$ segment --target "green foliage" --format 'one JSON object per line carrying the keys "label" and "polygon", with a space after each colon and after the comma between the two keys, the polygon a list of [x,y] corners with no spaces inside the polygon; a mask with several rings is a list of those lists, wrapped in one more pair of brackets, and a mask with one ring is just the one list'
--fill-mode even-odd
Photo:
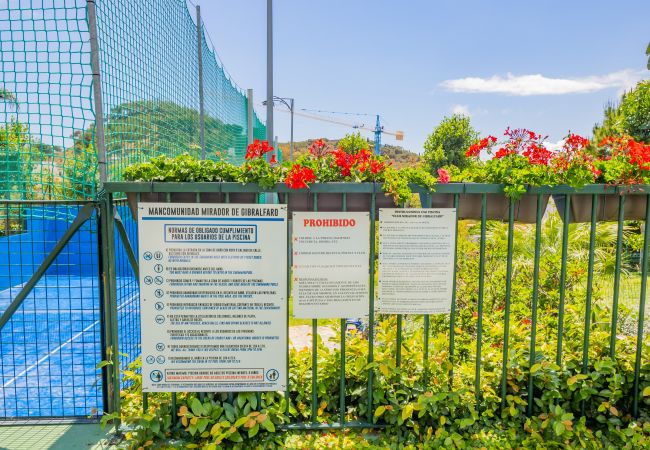
{"label": "green foliage", "polygon": [[[484,272],[490,276],[484,292],[484,313],[480,337],[477,318],[477,296],[480,224],[460,221],[458,241],[458,276],[454,358],[449,355],[450,324],[447,315],[430,315],[429,358],[425,361],[422,316],[404,316],[401,367],[396,366],[396,316],[378,315],[374,336],[374,362],[367,364],[369,342],[362,334],[347,335],[345,374],[346,421],[370,419],[388,428],[374,432],[299,434],[282,431],[283,424],[305,421],[330,422],[339,421],[340,351],[317,338],[318,377],[316,418],[311,415],[312,353],[307,349],[291,349],[288,405],[282,393],[236,394],[231,402],[224,394],[206,394],[202,401],[196,394],[179,394],[176,412],[170,410],[169,394],[149,394],[149,409],[143,413],[137,364],[124,374],[130,387],[123,391],[122,433],[126,436],[125,447],[188,448],[208,449],[295,448],[496,449],[534,448],[637,449],[650,447],[650,344],[645,338],[642,344],[640,419],[631,419],[636,335],[622,326],[616,331],[616,359],[609,358],[609,327],[611,298],[605,295],[602,284],[612,276],[615,256],[616,224],[601,224],[597,227],[588,370],[582,370],[586,285],[590,227],[585,224],[570,224],[564,315],[564,346],[560,365],[556,365],[560,268],[562,264],[562,221],[553,213],[542,223],[536,343],[532,367],[530,357],[533,236],[534,225],[518,225],[515,229],[510,326],[505,399],[501,409],[501,372],[504,344],[504,312],[507,248],[507,224],[488,222]],[[474,386],[476,344],[479,337],[482,343],[481,358],[480,406],[477,410]],[[373,372],[372,405],[368,406],[368,370]],[[635,320],[624,305],[620,306],[619,321]],[[534,398],[532,416],[525,415],[529,396]],[[527,390],[532,373],[534,392]]]}
{"label": "green foliage", "polygon": [[0,172],[2,175],[0,178],[0,198],[10,199],[21,198],[27,190],[28,176],[30,171],[29,160],[29,146],[31,141],[27,125],[23,125],[12,117],[8,123],[0,127]]}
{"label": "green foliage", "polygon": [[608,104],[605,109],[603,123],[595,126],[593,130],[595,141],[598,142],[603,138],[607,136],[620,136],[626,134],[638,141],[643,142],[650,142],[650,81],[646,80],[638,83],[635,88],[630,91],[623,94],[618,105],[614,104]]}
{"label": "green foliage", "polygon": [[427,138],[423,146],[424,149],[423,160],[430,173],[435,174],[438,168],[449,165],[454,165],[462,169],[468,165],[468,161],[465,155],[466,149],[473,143],[478,140],[479,134],[470,124],[470,118],[463,115],[455,114],[450,117],[445,117]]}
{"label": "green foliage", "polygon": [[360,132],[353,132],[345,135],[338,143],[338,147],[345,151],[347,153],[356,153],[363,149],[366,149],[370,146],[367,140],[361,136]]}
{"label": "green foliage", "polygon": [[637,141],[650,143],[650,81],[640,81],[634,89],[624,95],[621,100],[619,108],[622,119],[623,130]]}
{"label": "green foliage", "polygon": [[[255,158],[245,161],[240,167],[224,161],[200,160],[187,153],[171,158],[164,155],[152,158],[147,162],[132,164],[125,169],[123,177],[126,181],[147,182],[227,182],[256,183],[265,188],[271,188],[277,183],[284,182],[294,164],[311,169],[315,175],[317,182],[372,182],[383,183],[384,192],[393,197],[397,203],[404,203],[411,200],[412,194],[409,183],[421,185],[431,191],[435,190],[436,178],[419,168],[406,168],[398,171],[387,164],[384,157],[372,155],[365,150],[366,162],[351,164],[348,174],[344,174],[341,167],[335,163],[335,158],[331,153],[320,157],[314,157],[310,155],[301,155],[295,162],[287,161],[279,165],[272,165],[263,158]],[[364,152],[359,152],[350,156],[357,156]],[[372,166],[378,170],[373,171]]]}
{"label": "green foliage", "polygon": [[523,156],[515,154],[511,154],[501,158],[497,158],[486,161],[474,161],[472,164],[461,171],[459,177],[464,181],[483,183],[487,183],[504,184],[504,191],[508,197],[516,200],[526,193],[527,186],[537,186],[558,184],[548,165],[530,164],[527,158]]}

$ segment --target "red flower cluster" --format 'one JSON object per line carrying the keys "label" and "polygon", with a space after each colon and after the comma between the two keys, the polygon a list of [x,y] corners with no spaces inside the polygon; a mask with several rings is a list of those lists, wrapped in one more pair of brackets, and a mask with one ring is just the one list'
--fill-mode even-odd
{"label": "red flower cluster", "polygon": [[633,139],[627,136],[613,137],[609,136],[602,139],[599,145],[608,149],[612,157],[621,156],[628,159],[630,163],[635,165],[641,170],[650,170],[650,144],[646,144],[642,142],[637,142]]}
{"label": "red flower cluster", "polygon": [[446,169],[439,168],[437,172],[438,176],[438,182],[442,184],[444,184],[449,183],[450,179],[450,175]]}
{"label": "red flower cluster", "polygon": [[543,144],[544,137],[532,131],[525,129],[516,129],[512,130],[508,127],[503,134],[510,139],[496,152],[494,159],[500,159],[509,155],[521,155],[527,158],[530,164],[537,165],[548,165],[553,157],[553,153],[547,149]]}
{"label": "red flower cluster", "polygon": [[309,151],[311,155],[317,158],[321,158],[327,155],[330,151],[328,148],[327,143],[322,139],[317,139],[309,146]]}
{"label": "red flower cluster", "polygon": [[271,151],[273,151],[273,147],[269,145],[268,141],[264,140],[265,141],[260,141],[259,139],[255,139],[253,143],[248,146],[247,151],[245,157],[248,160],[258,158]]}
{"label": "red flower cluster", "polygon": [[516,152],[507,148],[500,148],[496,153],[494,157],[494,159],[500,159],[504,157],[512,154],[516,154]]}
{"label": "red flower cluster", "polygon": [[371,173],[376,175],[382,172],[386,168],[386,164],[379,160],[373,158],[373,154],[367,149],[360,149],[357,153],[353,154],[345,152],[343,149],[339,148],[332,152],[331,152],[334,157],[334,161],[336,165],[340,170],[343,176],[351,176],[353,168],[356,168],[360,172],[364,172],[369,169]]}
{"label": "red flower cluster", "polygon": [[576,134],[569,134],[565,139],[562,150],[555,155],[552,160],[552,165],[555,173],[568,171],[573,166],[586,166],[593,173],[594,177],[598,177],[601,173],[594,164],[594,158],[590,153],[585,152],[585,148],[590,144],[588,139]]}
{"label": "red flower cluster", "polygon": [[530,142],[521,155],[526,156],[531,164],[548,165],[553,155],[553,153],[547,149],[541,144],[534,142]]}
{"label": "red flower cluster", "polygon": [[354,155],[345,152],[342,148],[338,148],[332,153],[335,158],[335,163],[341,170],[342,176],[350,176],[352,167],[356,162]]}
{"label": "red flower cluster", "polygon": [[650,170],[650,145],[647,145],[641,142],[637,142],[631,139],[627,143],[630,162],[637,165],[641,170]]}
{"label": "red flower cluster", "polygon": [[308,167],[303,167],[299,164],[294,164],[287,174],[285,181],[285,183],[288,187],[292,189],[296,189],[307,188],[309,183],[314,182],[316,178],[314,173],[312,169]]}
{"label": "red flower cluster", "polygon": [[496,143],[497,138],[493,136],[487,136],[469,147],[465,154],[468,157],[478,157],[481,151],[486,148],[490,147]]}

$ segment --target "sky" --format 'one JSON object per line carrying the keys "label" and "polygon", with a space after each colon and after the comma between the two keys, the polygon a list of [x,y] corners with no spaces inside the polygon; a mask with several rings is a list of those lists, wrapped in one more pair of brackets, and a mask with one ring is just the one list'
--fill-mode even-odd
{"label": "sky", "polygon": [[[644,53],[650,39],[647,19],[650,15],[650,0],[575,0],[571,1],[439,0],[275,0],[273,5],[274,23],[274,95],[295,98],[296,109],[379,114],[386,131],[404,131],[404,142],[384,134],[383,143],[400,145],[419,154],[426,138],[442,118],[456,112],[470,115],[472,125],[483,134],[502,135],[505,127],[525,127],[547,136],[550,143],[560,141],[569,131],[589,136],[593,125],[602,119],[603,107],[641,79],[650,78]],[[257,113],[265,119],[265,108],[259,103],[266,98],[266,0],[193,0],[200,5],[205,26],[225,68],[240,87],[253,89]],[[354,129],[296,116],[295,139],[341,137]],[[278,108],[275,113],[275,133],[283,143],[289,140],[289,115]],[[374,127],[374,117],[367,116],[321,114],[338,121]],[[372,132],[362,132],[365,137],[372,138]]]}

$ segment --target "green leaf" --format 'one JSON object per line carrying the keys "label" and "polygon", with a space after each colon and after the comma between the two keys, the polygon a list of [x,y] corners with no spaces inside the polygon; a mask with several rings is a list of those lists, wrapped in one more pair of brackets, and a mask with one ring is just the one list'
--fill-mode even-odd
{"label": "green leaf", "polygon": [[259,429],[259,424],[255,424],[248,432],[248,437],[251,438],[255,436],[258,433]]}
{"label": "green leaf", "polygon": [[226,417],[228,421],[233,422],[235,421],[235,410],[233,406],[228,403],[224,403],[223,405],[225,412]]}
{"label": "green leaf", "polygon": [[246,395],[242,393],[241,393],[237,395],[236,401],[239,408],[243,408],[243,407],[247,400],[246,397]]}
{"label": "green leaf", "polygon": [[269,432],[275,432],[275,427],[273,423],[270,418],[267,417],[267,419],[263,421],[261,425]]}
{"label": "green leaf", "polygon": [[554,426],[555,435],[560,436],[564,433],[565,429],[565,427],[563,423],[561,422],[556,422]]}
{"label": "green leaf", "polygon": [[191,408],[192,411],[194,415],[201,416],[199,415],[204,415],[205,413],[203,406],[200,400],[196,397],[192,399]]}
{"label": "green leaf", "polygon": [[228,439],[233,442],[243,442],[243,438],[242,437],[238,431],[237,431],[229,436],[228,435]]}
{"label": "green leaf", "polygon": [[406,405],[402,411],[402,420],[406,420],[411,417],[414,409],[414,407],[412,403],[410,403]]}
{"label": "green leaf", "polygon": [[650,396],[650,386],[647,386],[642,392],[642,396],[645,397]]}
{"label": "green leaf", "polygon": [[385,406],[382,405],[377,408],[374,414],[375,417],[379,417],[384,413],[386,409]]}
{"label": "green leaf", "polygon": [[238,428],[245,423],[249,418],[246,416],[242,416],[244,417],[240,417],[233,425],[234,427]]}

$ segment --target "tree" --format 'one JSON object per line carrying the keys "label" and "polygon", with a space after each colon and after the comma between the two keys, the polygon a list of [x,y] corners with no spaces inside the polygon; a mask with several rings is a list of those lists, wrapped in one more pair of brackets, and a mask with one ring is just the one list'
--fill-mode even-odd
{"label": "tree", "polygon": [[593,129],[594,139],[598,141],[605,136],[612,135],[628,135],[638,141],[650,142],[650,80],[638,82],[635,88],[630,91],[623,94],[619,104],[609,104],[605,107],[604,114],[604,119],[602,124],[596,124]]}
{"label": "tree", "polygon": [[338,143],[338,147],[342,149],[348,153],[355,153],[362,149],[369,149],[369,144],[367,140],[361,136],[360,132],[356,132],[354,133],[346,134]]}
{"label": "tree", "polygon": [[438,168],[452,164],[460,168],[464,167],[468,164],[465,154],[466,149],[479,138],[479,133],[471,126],[469,117],[461,114],[455,114],[450,117],[444,117],[440,123],[427,138],[423,146],[424,150],[423,160],[425,165],[433,175],[435,174]]}
{"label": "tree", "polygon": [[650,69],[650,43],[649,43],[647,48],[646,51],[646,56],[648,56],[649,58],[648,57],[647,67],[649,71]]}
{"label": "tree", "polygon": [[623,96],[619,108],[622,119],[623,130],[638,141],[650,142],[650,81],[640,81],[633,90]]}

